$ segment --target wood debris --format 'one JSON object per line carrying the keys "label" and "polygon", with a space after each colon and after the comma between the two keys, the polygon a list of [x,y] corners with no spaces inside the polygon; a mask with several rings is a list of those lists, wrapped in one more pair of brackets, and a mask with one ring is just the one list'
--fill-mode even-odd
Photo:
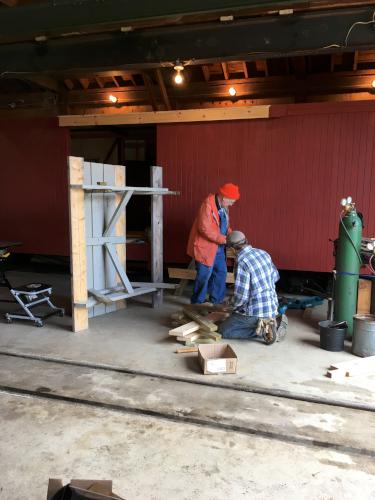
{"label": "wood debris", "polygon": [[181,342],[185,345],[186,349],[177,350],[176,352],[196,352],[197,346],[204,343],[215,343],[220,342],[222,338],[218,331],[218,324],[223,321],[229,316],[229,312],[222,307],[204,303],[206,304],[202,304],[186,305],[181,312],[171,314],[171,324],[174,328],[169,331],[169,336],[175,337],[176,341]]}
{"label": "wood debris", "polygon": [[364,358],[359,358],[352,361],[337,363],[331,365],[327,372],[326,376],[334,380],[345,380],[346,377],[351,377],[363,375],[375,375],[375,356],[371,356]]}

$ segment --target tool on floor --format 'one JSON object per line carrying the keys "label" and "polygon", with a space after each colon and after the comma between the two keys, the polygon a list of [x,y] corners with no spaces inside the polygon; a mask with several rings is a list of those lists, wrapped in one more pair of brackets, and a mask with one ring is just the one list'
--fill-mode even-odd
{"label": "tool on floor", "polygon": [[[56,307],[51,301],[50,297],[52,293],[52,286],[48,284],[36,283],[29,283],[18,287],[14,287],[10,289],[10,292],[16,301],[20,304],[21,308],[13,312],[5,314],[5,319],[8,323],[12,323],[13,319],[19,319],[33,321],[37,327],[41,327],[44,325],[43,320],[54,315],[64,316],[64,309]],[[48,307],[48,312],[41,314],[33,314],[32,309],[43,305]]]}

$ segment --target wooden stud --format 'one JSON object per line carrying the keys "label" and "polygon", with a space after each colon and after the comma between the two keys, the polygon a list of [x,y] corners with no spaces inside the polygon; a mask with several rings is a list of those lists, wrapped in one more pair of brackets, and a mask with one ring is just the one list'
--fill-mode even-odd
{"label": "wooden stud", "polygon": [[[163,202],[162,195],[152,195],[151,218],[151,264],[152,282],[163,282]],[[162,168],[157,166],[151,166],[151,184],[152,188],[162,188],[163,183],[162,178]],[[153,307],[159,307],[163,301],[163,291],[160,289],[152,295],[152,303]]]}
{"label": "wooden stud", "polygon": [[[71,262],[72,309],[73,331],[77,332],[88,329],[88,310],[85,308],[74,305],[80,302],[86,303],[88,297],[87,290],[87,273],[86,254],[85,231],[85,218],[84,191],[80,189],[71,188],[69,194],[70,230]],[[83,158],[73,157],[69,157],[69,184],[83,184],[84,163]]]}
{"label": "wooden stud", "polygon": [[[126,172],[124,166],[119,165],[115,167],[115,185],[119,187],[124,187],[126,184]],[[126,235],[126,223],[125,210],[118,219],[116,224],[115,231],[116,236],[122,236]],[[126,271],[126,244],[117,244],[116,248],[120,263]],[[126,300],[116,302],[116,309],[124,309],[126,306]],[[121,197],[121,192],[115,195],[117,205],[120,201]],[[119,285],[121,281],[119,276],[117,274],[117,282]]]}
{"label": "wooden stud", "polygon": [[247,65],[246,61],[243,61],[242,63],[244,75],[247,80],[249,77]]}

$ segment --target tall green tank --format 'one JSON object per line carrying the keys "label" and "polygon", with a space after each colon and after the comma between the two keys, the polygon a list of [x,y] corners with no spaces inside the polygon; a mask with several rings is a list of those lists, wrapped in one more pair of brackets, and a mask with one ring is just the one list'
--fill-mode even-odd
{"label": "tall green tank", "polygon": [[336,279],[334,293],[334,321],[346,321],[348,324],[347,336],[351,339],[353,331],[353,317],[356,313],[357,307],[357,300],[359,273],[362,261],[360,253],[362,236],[362,220],[358,215],[354,205],[351,201],[345,204],[343,214],[340,218],[338,243],[336,253]]}

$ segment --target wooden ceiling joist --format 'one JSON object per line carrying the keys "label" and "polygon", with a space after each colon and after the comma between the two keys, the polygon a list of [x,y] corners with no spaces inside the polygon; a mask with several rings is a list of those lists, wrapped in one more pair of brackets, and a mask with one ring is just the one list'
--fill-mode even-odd
{"label": "wooden ceiling joist", "polygon": [[160,89],[163,99],[163,100],[166,110],[171,110],[172,108],[167,90],[165,84],[163,77],[162,72],[160,68],[157,68],[156,71],[157,78]]}
{"label": "wooden ceiling joist", "polygon": [[227,80],[229,79],[229,74],[227,65],[224,61],[222,64],[221,62],[221,66],[223,71],[224,79]]}

